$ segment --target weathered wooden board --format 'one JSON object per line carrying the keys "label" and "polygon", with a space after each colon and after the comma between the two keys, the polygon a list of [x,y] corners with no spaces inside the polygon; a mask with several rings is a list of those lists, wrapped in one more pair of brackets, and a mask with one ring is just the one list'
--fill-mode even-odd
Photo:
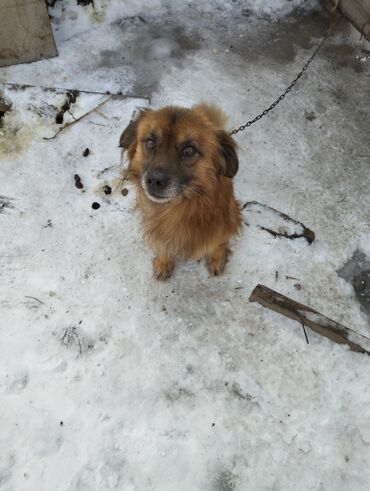
{"label": "weathered wooden board", "polygon": [[370,0],[340,0],[339,5],[340,10],[353,24],[364,36],[370,42]]}
{"label": "weathered wooden board", "polygon": [[298,321],[323,336],[328,338],[337,343],[343,344],[347,344],[351,350],[363,353],[370,354],[370,339],[328,318],[322,314],[309,307],[299,303],[277,292],[262,285],[257,285],[250,297],[250,302],[257,302],[264,306],[285,316]]}
{"label": "weathered wooden board", "polygon": [[324,3],[329,9],[338,8],[341,13],[347,18],[368,41],[370,41],[370,0],[324,0]]}
{"label": "weathered wooden board", "polygon": [[45,1],[46,0],[0,0],[0,66],[2,66],[35,61],[44,58],[49,58],[58,55]]}

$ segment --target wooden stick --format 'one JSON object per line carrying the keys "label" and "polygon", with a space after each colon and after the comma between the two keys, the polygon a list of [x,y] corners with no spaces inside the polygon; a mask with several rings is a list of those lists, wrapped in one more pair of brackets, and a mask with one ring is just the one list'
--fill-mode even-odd
{"label": "wooden stick", "polygon": [[309,307],[299,303],[281,294],[262,285],[257,285],[257,287],[253,290],[249,299],[252,302],[257,302],[263,306],[301,323],[321,335],[328,338],[337,343],[342,344],[347,344],[351,350],[362,353],[370,354],[370,339],[326,317],[320,313]]}

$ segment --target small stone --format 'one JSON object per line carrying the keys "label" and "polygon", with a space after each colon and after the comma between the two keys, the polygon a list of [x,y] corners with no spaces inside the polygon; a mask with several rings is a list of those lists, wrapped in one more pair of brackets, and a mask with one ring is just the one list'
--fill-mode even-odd
{"label": "small stone", "polygon": [[92,208],[95,210],[99,209],[100,208],[100,204],[97,202],[93,202],[92,204]]}
{"label": "small stone", "polygon": [[128,192],[128,189],[127,188],[123,188],[121,192],[123,196],[127,196]]}
{"label": "small stone", "polygon": [[103,188],[103,192],[107,195],[110,195],[112,192],[112,190],[110,186],[109,185],[105,185]]}
{"label": "small stone", "polygon": [[83,156],[86,157],[88,156],[90,152],[89,148],[86,148],[83,152]]}

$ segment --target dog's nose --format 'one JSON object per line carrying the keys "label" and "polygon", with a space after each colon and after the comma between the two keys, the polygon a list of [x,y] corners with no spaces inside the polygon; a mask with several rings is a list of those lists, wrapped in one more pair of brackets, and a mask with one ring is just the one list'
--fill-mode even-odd
{"label": "dog's nose", "polygon": [[157,170],[149,173],[148,174],[146,178],[146,183],[149,189],[150,190],[154,192],[159,193],[165,189],[168,186],[170,179],[168,175],[162,171]]}

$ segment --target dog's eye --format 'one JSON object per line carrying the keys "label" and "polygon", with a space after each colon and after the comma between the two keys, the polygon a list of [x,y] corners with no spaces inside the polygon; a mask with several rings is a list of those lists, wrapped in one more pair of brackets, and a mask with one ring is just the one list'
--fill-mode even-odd
{"label": "dog's eye", "polygon": [[153,150],[155,147],[155,140],[153,138],[149,138],[145,141],[145,145],[148,150]]}
{"label": "dog's eye", "polygon": [[193,156],[196,152],[195,148],[192,146],[186,146],[182,151],[182,156],[185,158],[189,158]]}

